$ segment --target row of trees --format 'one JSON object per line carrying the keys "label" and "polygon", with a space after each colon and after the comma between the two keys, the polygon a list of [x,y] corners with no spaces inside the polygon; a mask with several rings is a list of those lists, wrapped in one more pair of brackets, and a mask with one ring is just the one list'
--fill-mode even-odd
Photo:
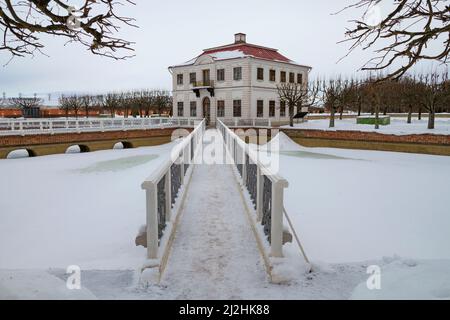
{"label": "row of trees", "polygon": [[368,77],[364,79],[343,79],[339,77],[327,80],[316,80],[304,85],[289,83],[282,84],[277,88],[280,99],[286,101],[290,118],[290,125],[293,126],[294,108],[310,107],[320,104],[330,112],[330,128],[335,126],[335,116],[338,112],[340,120],[345,109],[356,112],[359,116],[362,112],[374,114],[376,119],[374,127],[378,128],[378,117],[380,113],[384,114],[391,112],[408,113],[407,122],[411,123],[412,112],[417,112],[420,120],[423,112],[428,112],[428,129],[434,129],[435,112],[450,112],[450,82],[447,71],[440,74],[434,73],[412,76],[404,76],[398,79],[387,79],[381,75],[376,77]]}
{"label": "row of trees", "polygon": [[81,110],[88,116],[89,112],[93,110],[100,110],[103,112],[108,112],[113,118],[118,111],[123,112],[126,118],[130,114],[134,116],[147,117],[154,113],[162,114],[171,112],[172,104],[172,98],[168,90],[135,90],[134,91],[118,92],[113,92],[102,95],[64,95],[59,98],[59,104],[61,109],[65,110],[66,114],[73,112],[77,117]]}
{"label": "row of trees", "polygon": [[[88,117],[90,112],[94,111],[98,111],[102,113],[109,113],[113,118],[117,112],[123,112],[126,118],[130,114],[134,116],[147,117],[153,113],[163,114],[164,113],[170,113],[172,109],[172,98],[169,91],[165,90],[153,90],[146,89],[142,90],[137,90],[122,92],[115,92],[99,95],[80,94],[62,95],[59,98],[59,108],[65,111],[66,116],[73,114],[77,117],[82,113]],[[24,110],[29,108],[42,106],[43,100],[35,95],[34,97],[22,97],[6,98],[0,99],[0,107],[9,108],[16,108]]]}

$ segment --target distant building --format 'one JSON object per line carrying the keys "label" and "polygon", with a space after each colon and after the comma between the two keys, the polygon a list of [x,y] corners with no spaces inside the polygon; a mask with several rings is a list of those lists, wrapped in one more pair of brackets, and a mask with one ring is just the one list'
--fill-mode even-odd
{"label": "distant building", "polygon": [[39,118],[41,115],[41,111],[39,106],[35,106],[37,107],[31,107],[23,108],[22,111],[22,116],[25,118]]}
{"label": "distant building", "polygon": [[287,122],[289,117],[287,107],[284,103],[279,101],[276,85],[285,82],[303,83],[308,81],[308,77],[311,67],[298,64],[281,54],[275,49],[247,43],[245,33],[236,33],[234,43],[222,46],[206,49],[197,57],[185,63],[168,67],[173,76],[173,117],[205,117],[209,123],[215,123],[216,118],[238,119],[270,118],[275,122]]}

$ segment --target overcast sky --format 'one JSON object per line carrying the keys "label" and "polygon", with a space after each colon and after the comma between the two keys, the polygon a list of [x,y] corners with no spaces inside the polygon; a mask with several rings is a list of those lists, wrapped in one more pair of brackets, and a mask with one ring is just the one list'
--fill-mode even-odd
{"label": "overcast sky", "polygon": [[[341,62],[335,63],[347,53],[348,43],[337,44],[344,36],[345,28],[350,26],[348,20],[359,18],[360,12],[351,9],[337,15],[330,15],[338,11],[351,2],[343,0],[230,0],[224,1],[202,0],[171,0],[159,1],[137,0],[137,5],[121,8],[120,13],[127,16],[134,17],[139,28],[125,28],[120,36],[135,42],[136,57],[125,61],[115,61],[107,58],[94,56],[81,46],[74,44],[65,45],[63,40],[55,38],[42,38],[46,45],[45,52],[49,57],[38,55],[33,58],[17,58],[4,67],[0,66],[0,94],[5,91],[7,96],[17,95],[19,92],[27,95],[35,93],[42,94],[57,92],[76,91],[92,93],[136,88],[160,88],[171,89],[170,75],[167,66],[186,61],[201,53],[202,49],[234,42],[234,33],[240,32],[247,33],[247,42],[276,48],[290,59],[313,67],[313,75],[327,76],[339,74],[350,76],[356,73],[358,69],[370,56],[370,52],[356,51]],[[5,64],[10,57],[2,50],[0,56],[0,65]]]}

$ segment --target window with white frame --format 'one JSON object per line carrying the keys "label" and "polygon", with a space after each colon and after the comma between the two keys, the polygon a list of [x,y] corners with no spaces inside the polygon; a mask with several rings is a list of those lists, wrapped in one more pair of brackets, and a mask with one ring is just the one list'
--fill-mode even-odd
{"label": "window with white frame", "polygon": [[289,74],[289,83],[295,83],[295,73],[291,72]]}
{"label": "window with white frame", "polygon": [[183,74],[177,74],[177,85],[183,85]]}
{"label": "window with white frame", "polygon": [[197,115],[197,102],[195,101],[191,101],[190,104],[190,116],[192,117],[196,117]]}
{"label": "window with white frame", "polygon": [[286,73],[285,71],[281,71],[280,74],[280,82],[285,83],[286,81]]}
{"label": "window with white frame", "polygon": [[241,117],[241,100],[233,100],[233,117]]}
{"label": "window with white frame", "polygon": [[179,117],[183,117],[184,115],[184,103],[182,102],[178,102],[177,105],[177,114]]}
{"label": "window with white frame", "polygon": [[233,70],[233,80],[237,81],[242,80],[242,67],[234,67]]}
{"label": "window with white frame", "polygon": [[257,100],[257,117],[263,117],[264,115],[264,101],[262,100]]}
{"label": "window with white frame", "polygon": [[276,80],[276,71],[272,69],[271,69],[269,73],[269,79],[271,82],[275,82]]}
{"label": "window with white frame", "polygon": [[269,117],[275,117],[275,101],[271,100],[270,102],[269,100]]}
{"label": "window with white frame", "polygon": [[285,117],[286,115],[286,102],[284,101],[280,101],[280,117]]}
{"label": "window with white frame", "polygon": [[196,74],[197,73],[193,72],[191,73],[190,74],[190,84],[195,84],[196,82]]}
{"label": "window with white frame", "polygon": [[223,100],[218,100],[217,103],[217,117],[225,117],[225,101]]}
{"label": "window with white frame", "polygon": [[218,69],[217,72],[217,81],[224,81],[225,79],[225,69]]}
{"label": "window with white frame", "polygon": [[264,69],[262,68],[257,68],[257,80],[264,80]]}

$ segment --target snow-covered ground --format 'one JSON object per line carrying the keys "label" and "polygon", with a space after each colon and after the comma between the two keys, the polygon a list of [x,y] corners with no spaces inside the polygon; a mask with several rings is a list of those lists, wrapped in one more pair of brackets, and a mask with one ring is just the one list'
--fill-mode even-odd
{"label": "snow-covered ground", "polygon": [[[194,171],[179,229],[161,286],[144,288],[137,285],[136,268],[140,267],[145,257],[145,249],[134,245],[134,238],[138,229],[145,221],[145,203],[140,184],[160,162],[168,156],[171,145],[133,149],[115,150],[20,159],[0,160],[0,298],[124,298],[153,299],[176,298],[320,299],[377,298],[417,298],[450,299],[450,211],[447,206],[450,187],[450,157],[354,150],[302,148],[281,134],[278,138],[281,148],[281,173],[290,182],[285,194],[286,206],[313,266],[313,273],[302,275],[289,286],[272,285],[268,283],[244,216],[239,217],[239,205],[229,203],[236,200],[237,186],[227,166],[198,166]],[[78,264],[82,270],[82,292],[65,292],[65,267]],[[368,290],[365,284],[367,278],[366,267],[373,264],[381,266],[381,290]],[[213,212],[195,208],[205,201],[219,208]],[[297,249],[291,244],[290,251]]]}
{"label": "snow-covered ground", "polygon": [[[427,129],[428,118],[423,118],[422,120],[412,119],[412,124],[407,124],[406,118],[396,118],[391,117],[391,125],[380,125],[380,129],[375,129],[374,125],[356,124],[356,118],[339,120],[337,115],[334,128],[329,128],[329,119],[313,120],[309,120],[303,123],[294,123],[294,128],[308,129],[331,130],[329,131],[344,130],[374,132],[389,134],[401,135],[414,134],[421,134],[425,133],[429,134],[450,135],[450,118],[435,118],[435,129]],[[282,126],[285,128],[289,128],[289,126]]]}
{"label": "snow-covered ground", "polygon": [[135,149],[112,150],[78,154],[64,154],[31,158],[0,160],[0,220],[0,268],[34,268],[65,267],[72,264],[78,265],[83,269],[127,269],[137,267],[142,261],[143,249],[135,247],[133,240],[140,225],[145,224],[145,194],[140,188],[140,183],[170,151],[170,144],[161,146]]}

